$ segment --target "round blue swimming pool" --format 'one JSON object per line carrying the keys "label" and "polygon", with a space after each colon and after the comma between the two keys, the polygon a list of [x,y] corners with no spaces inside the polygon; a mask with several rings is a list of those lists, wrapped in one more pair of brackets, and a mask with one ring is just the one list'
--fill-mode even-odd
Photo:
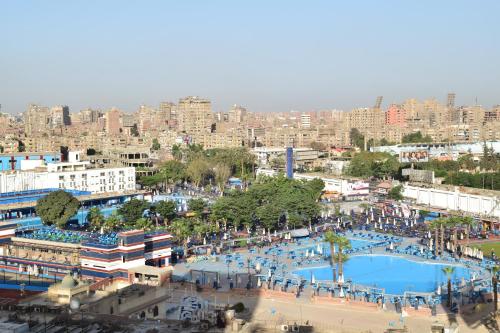
{"label": "round blue swimming pool", "polygon": [[[446,265],[442,264],[414,261],[400,257],[384,255],[361,255],[359,256],[352,256],[344,265],[344,281],[351,280],[356,284],[380,288],[384,288],[386,293],[391,294],[402,294],[406,291],[431,292],[435,291],[438,285],[446,282],[448,277],[441,271]],[[332,281],[332,270],[330,266],[327,267],[307,268],[294,271],[294,273],[310,280],[313,274],[316,281],[323,280]],[[461,278],[470,279],[470,270],[462,266],[456,265],[452,280],[460,280]]]}

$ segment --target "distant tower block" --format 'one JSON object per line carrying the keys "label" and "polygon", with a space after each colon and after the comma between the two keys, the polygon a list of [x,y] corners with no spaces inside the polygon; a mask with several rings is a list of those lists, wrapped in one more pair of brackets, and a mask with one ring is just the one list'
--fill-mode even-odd
{"label": "distant tower block", "polygon": [[383,99],[383,96],[378,96],[375,103],[374,108],[375,109],[380,109]]}
{"label": "distant tower block", "polygon": [[286,150],[286,174],[287,178],[292,179],[293,177],[293,147],[287,147]]}
{"label": "distant tower block", "polygon": [[449,93],[447,96],[447,107],[451,109],[455,107],[455,100],[456,94],[454,93]]}

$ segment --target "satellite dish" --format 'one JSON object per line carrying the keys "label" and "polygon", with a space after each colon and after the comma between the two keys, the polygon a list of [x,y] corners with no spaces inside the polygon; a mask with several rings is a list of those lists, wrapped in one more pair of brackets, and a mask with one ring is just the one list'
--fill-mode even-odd
{"label": "satellite dish", "polygon": [[79,299],[77,298],[72,298],[70,302],[70,306],[71,310],[78,310],[80,308],[81,304]]}

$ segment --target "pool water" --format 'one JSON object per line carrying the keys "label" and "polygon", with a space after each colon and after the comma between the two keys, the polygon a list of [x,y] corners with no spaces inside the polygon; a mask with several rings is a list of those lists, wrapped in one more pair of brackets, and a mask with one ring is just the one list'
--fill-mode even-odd
{"label": "pool water", "polygon": [[[353,283],[380,288],[384,288],[386,293],[391,294],[402,294],[406,291],[428,292],[432,292],[436,290],[438,284],[446,283],[447,277],[441,270],[448,265],[432,263],[419,262],[395,256],[377,255],[352,256],[344,265],[344,281],[351,279]],[[310,280],[313,274],[316,280],[332,280],[332,269],[329,267],[308,268],[294,271],[294,273]],[[462,266],[455,266],[455,271],[451,280],[470,279],[470,270]]]}
{"label": "pool water", "polygon": [[[350,239],[351,247],[352,249],[356,249],[367,246],[368,245],[372,243],[377,243],[374,241],[366,240]],[[324,242],[321,246],[323,247],[324,255],[328,256],[330,253],[330,244],[326,242]],[[315,251],[317,247],[318,246],[309,246],[309,247],[314,249]],[[338,246],[335,245],[335,249],[338,250]]]}

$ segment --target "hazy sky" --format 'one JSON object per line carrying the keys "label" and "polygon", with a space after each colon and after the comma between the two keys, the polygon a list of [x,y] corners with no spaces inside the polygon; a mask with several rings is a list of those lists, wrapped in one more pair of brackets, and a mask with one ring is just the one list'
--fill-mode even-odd
{"label": "hazy sky", "polygon": [[419,0],[313,1],[236,0],[118,1],[101,0],[93,1],[37,1],[1,0],[0,5],[0,103],[4,112],[21,113],[30,102],[46,105],[67,104],[73,112],[85,107],[106,108],[114,106],[133,112],[140,104],[157,105],[161,101],[174,101],[183,96],[198,95],[212,99],[215,111],[226,110],[234,103],[245,105],[253,111],[315,110],[325,108],[349,109],[358,106],[372,106],[378,94],[385,96],[384,105],[411,97],[421,98],[435,97],[444,102],[449,91],[457,92],[457,104],[472,104],[477,96],[479,104],[489,107],[500,102],[500,1]]}

